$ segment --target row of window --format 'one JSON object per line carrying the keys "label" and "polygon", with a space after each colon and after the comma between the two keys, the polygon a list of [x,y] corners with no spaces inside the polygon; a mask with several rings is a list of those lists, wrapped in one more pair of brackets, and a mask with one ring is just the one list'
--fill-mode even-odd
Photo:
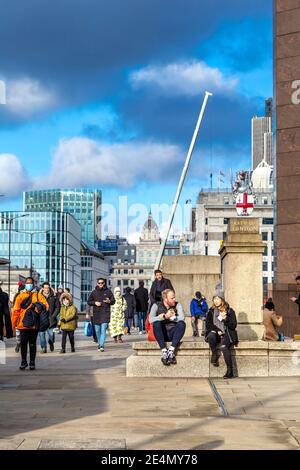
{"label": "row of window", "polygon": [[[262,196],[261,200],[261,204],[264,205],[273,204],[273,198],[271,198],[270,203],[268,196]],[[229,205],[231,202],[232,206],[234,204],[232,200],[231,201],[229,197],[224,197],[224,205]],[[254,197],[254,204],[259,204],[260,202],[260,200],[256,197]]]}

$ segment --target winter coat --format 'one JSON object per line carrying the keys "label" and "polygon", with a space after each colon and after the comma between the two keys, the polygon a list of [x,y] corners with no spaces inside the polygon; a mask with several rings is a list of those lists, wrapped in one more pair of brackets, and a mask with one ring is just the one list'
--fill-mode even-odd
{"label": "winter coat", "polygon": [[[114,305],[115,299],[111,290],[106,287],[105,286],[102,290],[98,285],[90,295],[88,299],[88,305],[93,306],[93,318],[94,324],[110,323],[110,315],[111,305]],[[106,299],[110,299],[110,304],[102,302]],[[101,306],[99,307],[95,305],[95,302],[101,302]]]}
{"label": "winter coat", "polygon": [[205,298],[203,296],[200,300],[196,298],[193,299],[190,304],[190,309],[191,317],[200,316],[204,318],[208,310],[208,306]]}
{"label": "winter coat", "polygon": [[147,289],[141,286],[135,290],[134,294],[136,302],[136,311],[139,312],[147,312],[148,308],[149,295]]}
{"label": "winter coat", "polygon": [[124,298],[127,304],[127,307],[125,313],[125,318],[127,319],[131,319],[133,318],[135,313],[136,313],[136,302],[135,297],[134,295],[130,293],[126,293],[124,296]]}
{"label": "winter coat", "polygon": [[123,334],[123,330],[125,317],[125,312],[127,308],[127,304],[125,299],[122,297],[118,297],[120,298],[115,298],[115,303],[111,308],[111,318],[109,327],[110,329],[111,336],[114,337],[118,336]]}
{"label": "winter coat", "polygon": [[263,321],[265,330],[264,333],[264,340],[269,341],[278,341],[279,338],[277,330],[278,327],[282,326],[283,322],[283,318],[281,315],[277,315],[275,311],[271,311],[266,308],[265,307],[263,314]]}
{"label": "winter coat", "polygon": [[295,302],[298,306],[299,310],[298,311],[299,316],[300,314],[300,293],[299,295]]}
{"label": "winter coat", "polygon": [[[36,329],[35,327],[29,328],[24,327],[23,322],[26,311],[31,307],[33,303],[40,302],[44,304],[48,311],[48,304],[44,296],[35,291],[29,293],[25,291],[20,293],[16,299],[14,306],[12,310],[12,324],[13,328],[18,328],[18,330]],[[20,304],[27,299],[30,300],[29,304],[25,308]]]}
{"label": "winter coat", "polygon": [[39,294],[43,295],[48,303],[49,307],[49,318],[50,324],[49,328],[54,328],[57,324],[57,315],[58,315],[60,311],[61,303],[60,305],[59,295],[55,295],[53,288],[52,290],[51,288],[50,293],[48,297],[46,297],[43,293],[43,289],[41,289]]}
{"label": "winter coat", "polygon": [[0,314],[3,315],[10,316],[9,301],[9,297],[7,293],[5,292],[0,288]]}
{"label": "winter coat", "polygon": [[167,290],[165,289],[170,289],[174,290],[170,280],[163,277],[161,281],[159,281],[155,279],[152,284],[150,292],[150,306],[151,306],[156,302],[160,302],[162,301],[162,297],[161,295],[162,291]]}
{"label": "winter coat", "polygon": [[[225,327],[225,331],[224,342],[227,347],[229,347],[233,344],[234,345],[238,345],[238,335],[236,330],[237,326],[237,322],[236,315],[233,309],[226,303],[226,307],[227,317],[223,322]],[[214,307],[211,307],[208,312],[206,318],[206,338],[210,332],[215,331],[218,335],[218,331],[222,331],[216,326],[215,326],[213,321],[214,315]]]}

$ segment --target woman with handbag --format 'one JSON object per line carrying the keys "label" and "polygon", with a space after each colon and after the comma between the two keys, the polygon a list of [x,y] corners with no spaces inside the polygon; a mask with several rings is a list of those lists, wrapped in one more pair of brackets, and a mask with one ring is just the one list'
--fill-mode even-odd
{"label": "woman with handbag", "polygon": [[225,300],[224,291],[217,290],[213,298],[213,304],[207,313],[206,322],[206,340],[209,344],[211,351],[212,351],[211,362],[215,367],[219,367],[217,348],[219,344],[223,354],[227,369],[226,373],[223,378],[228,379],[234,377],[233,372],[231,347],[238,344],[237,325],[236,315],[234,311]]}
{"label": "woman with handbag", "polygon": [[[25,282],[25,291],[20,293],[16,299],[12,312],[12,324],[13,328],[17,328],[20,332],[21,356],[22,360],[21,361],[20,370],[24,370],[28,367],[27,356],[28,346],[29,344],[30,362],[30,370],[35,370],[36,347],[36,343],[39,330],[38,325],[33,322],[28,321],[29,314],[36,303],[43,303],[48,311],[48,304],[45,298],[34,289],[34,278],[28,277]],[[38,315],[38,311],[34,311]]]}

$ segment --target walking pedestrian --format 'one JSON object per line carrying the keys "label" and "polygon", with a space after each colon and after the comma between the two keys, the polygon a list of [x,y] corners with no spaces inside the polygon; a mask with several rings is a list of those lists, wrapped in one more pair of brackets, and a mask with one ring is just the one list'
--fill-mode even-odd
{"label": "walking pedestrian", "polygon": [[24,325],[27,313],[31,309],[35,309],[35,314],[39,314],[40,310],[35,306],[43,304],[48,311],[48,304],[44,296],[40,295],[34,287],[34,278],[28,277],[25,282],[25,291],[20,293],[16,299],[12,314],[12,324],[13,328],[17,327],[20,332],[21,348],[21,361],[20,370],[25,370],[28,366],[27,358],[28,344],[29,346],[30,361],[29,365],[31,371],[35,369],[36,350],[36,344],[38,333],[38,327],[35,325],[29,327]]}
{"label": "walking pedestrian", "polygon": [[130,287],[128,286],[127,288],[126,286],[124,298],[126,302],[127,306],[125,313],[125,334],[131,335],[131,329],[134,316],[136,312],[136,302],[135,297],[132,293],[132,291]]}
{"label": "walking pedestrian", "polygon": [[109,326],[110,328],[111,337],[114,338],[115,343],[123,343],[122,336],[124,331],[125,313],[127,306],[126,300],[124,298],[121,294],[121,288],[117,286],[114,290],[114,294],[115,302],[113,306],[112,304],[111,311],[111,317]]}
{"label": "walking pedestrian", "polygon": [[134,293],[136,302],[136,309],[138,318],[138,322],[139,334],[142,334],[146,332],[145,325],[148,308],[149,296],[148,291],[144,286],[144,281],[139,281],[139,286],[135,291]]}
{"label": "walking pedestrian", "polygon": [[77,327],[77,310],[74,304],[73,305],[73,300],[72,295],[68,293],[64,293],[61,297],[61,302],[62,304],[60,310],[59,326],[62,331],[62,338],[61,349],[60,353],[66,353],[66,341],[68,336],[70,342],[71,348],[71,352],[74,353],[75,351],[75,338],[74,334]]}
{"label": "walking pedestrian", "polygon": [[3,340],[4,334],[4,326],[5,324],[6,338],[9,338],[8,339],[13,337],[13,332],[11,319],[10,312],[9,301],[9,297],[7,293],[2,290],[1,285],[0,287],[0,340],[4,341]]}
{"label": "walking pedestrian", "polygon": [[44,282],[40,291],[40,294],[44,296],[47,301],[49,308],[49,328],[45,331],[39,333],[40,344],[42,353],[47,353],[47,349],[46,332],[48,337],[48,342],[51,353],[54,351],[54,346],[55,338],[54,329],[57,325],[57,318],[59,314],[60,310],[60,306],[59,296],[55,295],[54,291],[51,287],[49,282]]}
{"label": "walking pedestrian", "polygon": [[[21,332],[17,329],[19,328],[15,328],[16,341],[15,352],[18,353],[19,353],[21,344],[20,333]],[[14,306],[17,298],[22,291],[23,291],[25,286],[24,285],[22,281],[19,281],[18,284],[18,290],[13,299],[12,306],[12,310]]]}
{"label": "walking pedestrian", "polygon": [[110,321],[111,310],[111,306],[114,305],[115,301],[114,297],[110,289],[106,285],[106,280],[103,278],[99,278],[97,281],[97,285],[90,295],[88,299],[88,305],[93,306],[93,318],[96,332],[98,340],[98,350],[104,353],[104,348],[106,336],[107,327]]}

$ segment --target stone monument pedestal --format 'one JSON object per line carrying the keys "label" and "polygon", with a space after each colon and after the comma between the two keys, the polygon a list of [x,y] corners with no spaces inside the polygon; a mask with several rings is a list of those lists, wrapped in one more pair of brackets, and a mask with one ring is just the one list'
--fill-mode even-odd
{"label": "stone monument pedestal", "polygon": [[238,322],[238,332],[240,340],[255,341],[263,338],[263,289],[262,280],[263,276],[262,265],[262,257],[265,247],[259,229],[259,219],[246,217],[248,218],[234,218],[230,219],[226,238],[219,252],[222,262],[223,286],[226,300],[235,311]]}

